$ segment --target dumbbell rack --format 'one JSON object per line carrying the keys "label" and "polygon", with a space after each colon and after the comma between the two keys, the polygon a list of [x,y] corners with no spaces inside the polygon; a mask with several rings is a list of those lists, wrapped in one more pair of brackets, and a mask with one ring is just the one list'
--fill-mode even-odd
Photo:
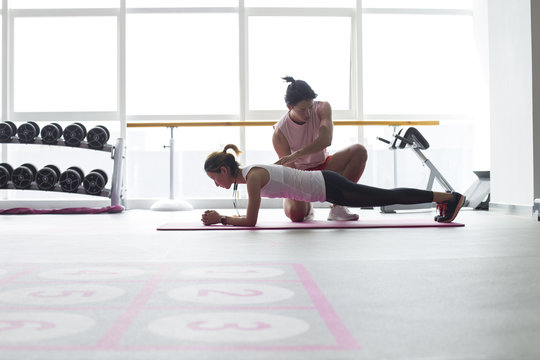
{"label": "dumbbell rack", "polygon": [[[90,195],[86,193],[82,184],[79,187],[76,191],[69,193],[82,194],[93,196],[99,196],[111,198],[111,206],[121,205],[121,200],[123,196],[122,192],[123,190],[121,185],[123,175],[124,141],[122,138],[118,138],[114,146],[110,144],[105,144],[102,149],[91,149],[86,141],[81,141],[81,145],[77,147],[67,146],[64,140],[59,139],[56,145],[43,144],[43,143],[40,137],[36,137],[32,143],[26,143],[20,142],[18,136],[12,136],[11,141],[3,143],[1,144],[13,144],[36,145],[57,146],[61,146],[69,148],[79,148],[97,151],[111,152],[111,157],[114,161],[113,168],[113,172],[110,189],[104,188],[100,194],[94,195]],[[12,189],[19,190],[14,186],[12,181],[9,181],[7,185],[4,189]],[[45,191],[40,189],[39,189],[34,182],[29,188],[23,190],[32,190]],[[57,183],[54,189],[48,191],[55,192],[63,192],[59,184]]]}

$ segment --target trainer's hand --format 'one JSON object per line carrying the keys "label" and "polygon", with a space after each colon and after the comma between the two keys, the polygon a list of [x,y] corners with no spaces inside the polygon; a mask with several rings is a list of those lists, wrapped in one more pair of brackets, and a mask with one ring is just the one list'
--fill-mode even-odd
{"label": "trainer's hand", "polygon": [[293,152],[293,154],[291,154],[284,156],[274,163],[274,164],[279,165],[285,165],[291,163],[293,163],[296,159],[296,157]]}
{"label": "trainer's hand", "polygon": [[202,215],[201,221],[202,221],[204,225],[210,225],[218,223],[220,223],[221,219],[221,216],[217,211],[213,210],[206,210]]}

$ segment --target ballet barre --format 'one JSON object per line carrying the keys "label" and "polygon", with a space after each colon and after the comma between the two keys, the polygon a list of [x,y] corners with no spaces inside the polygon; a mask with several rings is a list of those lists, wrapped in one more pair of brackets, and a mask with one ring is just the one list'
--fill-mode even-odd
{"label": "ballet barre", "polygon": [[[170,164],[170,168],[169,199],[159,201],[152,205],[151,209],[157,211],[168,211],[189,210],[193,209],[192,205],[183,200],[174,199],[174,129],[178,127],[203,127],[236,126],[240,127],[259,126],[273,126],[278,122],[274,121],[203,121],[199,122],[187,121],[185,122],[133,122],[127,123],[127,128],[137,128],[160,127],[170,128],[171,134],[169,142]],[[386,120],[377,121],[365,120],[336,120],[332,123],[337,126],[393,126],[394,130],[398,126],[436,126],[441,123],[437,120],[398,121]],[[394,155],[394,167],[396,167],[396,160]]]}
{"label": "ballet barre", "polygon": [[[228,126],[238,126],[242,127],[253,126],[271,126],[276,125],[277,121],[202,121],[200,122],[135,122],[127,123],[127,127],[165,127],[169,128],[180,127],[205,127]],[[349,125],[350,126],[420,126],[425,125],[429,126],[440,125],[439,120],[398,121],[376,121],[364,120],[358,121],[354,120],[335,120],[332,124],[339,126]]]}

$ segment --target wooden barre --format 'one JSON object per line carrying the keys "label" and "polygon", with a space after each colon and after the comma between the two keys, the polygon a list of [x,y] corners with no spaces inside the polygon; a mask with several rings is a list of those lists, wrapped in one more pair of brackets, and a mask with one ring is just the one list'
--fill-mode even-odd
{"label": "wooden barre", "polygon": [[[165,127],[169,128],[178,127],[203,127],[226,126],[272,126],[276,124],[276,121],[210,121],[208,122],[153,122],[149,123],[145,122],[135,122],[127,123],[127,127]],[[343,125],[362,126],[408,126],[437,125],[441,123],[437,120],[402,121],[356,121],[338,120],[333,123],[339,126]]]}

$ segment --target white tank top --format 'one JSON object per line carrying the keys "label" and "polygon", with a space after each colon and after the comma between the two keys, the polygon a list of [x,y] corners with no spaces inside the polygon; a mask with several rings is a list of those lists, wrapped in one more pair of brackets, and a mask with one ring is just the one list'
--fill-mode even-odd
{"label": "white tank top", "polygon": [[[317,112],[319,101],[314,101],[311,119],[304,124],[301,125],[296,123],[289,117],[289,113],[285,114],[279,122],[275,126],[275,128],[279,129],[285,137],[292,152],[296,151],[312,143],[319,136],[320,121]],[[303,156],[296,159],[295,164],[296,168],[301,169],[307,169],[315,167],[324,163],[328,154],[326,149],[319,152]]]}
{"label": "white tank top", "polygon": [[257,164],[248,166],[242,169],[242,174],[246,180],[251,169],[255,167],[262,168],[268,171],[269,175],[269,181],[261,190],[261,196],[269,198],[287,198],[300,201],[313,202],[324,202],[326,198],[325,182],[321,171],[305,171],[279,165],[261,165]]}

